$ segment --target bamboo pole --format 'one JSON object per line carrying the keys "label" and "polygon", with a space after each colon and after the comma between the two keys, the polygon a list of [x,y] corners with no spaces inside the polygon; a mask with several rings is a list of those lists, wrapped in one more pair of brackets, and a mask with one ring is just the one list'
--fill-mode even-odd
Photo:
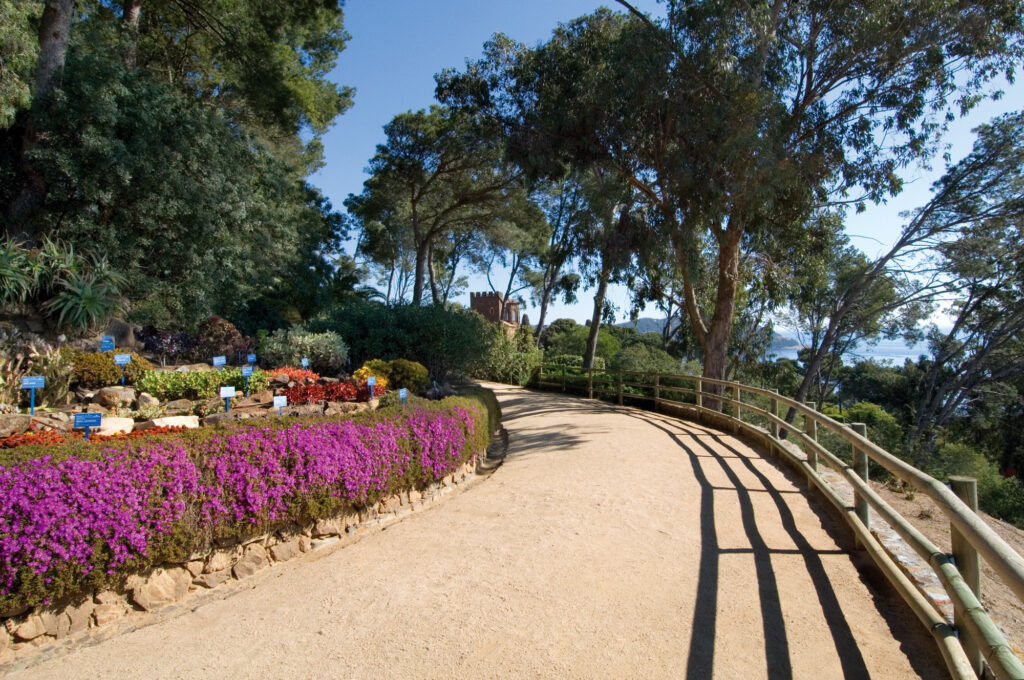
{"label": "bamboo pole", "polygon": [[[861,448],[853,445],[853,468],[857,475],[867,484],[869,477],[868,455]],[[870,527],[870,508],[866,500],[860,492],[855,488],[854,492],[856,513],[866,527]],[[866,424],[862,423],[852,423],[851,428],[860,436],[866,438],[867,434],[866,429]]]}
{"label": "bamboo pole", "polygon": [[[981,599],[980,561],[978,553],[955,526],[950,526],[952,552],[957,568],[967,585],[978,599]],[[949,481],[953,492],[969,507],[976,512],[978,508],[977,481],[973,478],[956,476],[950,476]],[[961,643],[976,673],[980,676],[983,670],[981,650],[977,641],[969,634],[961,634]],[[958,609],[954,613],[954,622],[960,630],[964,629],[963,613]]]}

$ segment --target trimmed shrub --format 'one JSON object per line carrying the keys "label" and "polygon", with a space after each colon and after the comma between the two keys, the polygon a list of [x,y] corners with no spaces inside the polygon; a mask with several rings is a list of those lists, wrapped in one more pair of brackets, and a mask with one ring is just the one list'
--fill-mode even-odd
{"label": "trimmed shrub", "polygon": [[381,393],[387,391],[389,383],[388,376],[390,369],[389,363],[381,360],[371,360],[354,372],[352,377],[364,385],[368,378],[373,375],[376,379],[376,383],[374,389],[374,393]]}
{"label": "trimmed shrub", "polygon": [[405,359],[396,359],[389,362],[390,372],[389,378],[392,389],[398,389],[405,388],[412,391],[417,391],[424,388],[429,382],[428,372],[425,366],[418,362]]}
{"label": "trimmed shrub", "polygon": [[239,352],[246,353],[250,345],[249,341],[231,322],[215,315],[210,317],[199,326],[196,344],[193,350],[193,357],[196,361],[209,362],[212,357],[224,355],[230,360],[236,357]]}
{"label": "trimmed shrub", "polygon": [[276,331],[262,340],[258,350],[261,358],[273,365],[300,366],[302,358],[308,358],[311,369],[325,375],[338,373],[345,365],[348,358],[348,348],[340,335],[332,331],[318,332],[309,331],[297,325],[289,329],[283,329]]}
{"label": "trimmed shrub", "polygon": [[[583,364],[583,357],[579,355],[566,355],[554,355],[550,357],[544,356],[543,363],[578,368],[582,368]],[[606,366],[605,358],[595,356],[593,368],[599,370],[604,370]]]}
{"label": "trimmed shrub", "polygon": [[[114,364],[114,355],[124,352],[114,351],[95,353],[89,353],[74,351],[72,355],[73,367],[73,383],[84,388],[95,389],[119,384],[122,376],[122,367]],[[153,365],[147,360],[132,351],[130,363],[124,366],[123,372],[126,384],[136,384],[147,371],[153,370]]]}
{"label": "trimmed shrub", "polygon": [[455,397],[441,401],[360,414],[350,418],[282,418],[251,425],[212,428],[131,441],[96,445],[79,442],[57,447],[20,447],[21,457],[0,468],[0,609],[34,606],[93,588],[117,587],[125,576],[164,562],[180,560],[218,540],[258,535],[295,522],[306,523],[351,508],[368,506],[387,494],[423,487],[444,477],[487,446],[490,434],[487,409],[474,397]]}
{"label": "trimmed shrub", "polygon": [[543,351],[536,347],[532,333],[527,327],[521,327],[514,337],[509,337],[503,328],[494,329],[490,349],[478,368],[474,372],[474,377],[509,384],[526,385],[534,371],[542,363]]}
{"label": "trimmed shrub", "polygon": [[635,343],[620,350],[611,361],[611,368],[617,370],[659,373],[680,373],[681,362],[664,351],[642,343]]}

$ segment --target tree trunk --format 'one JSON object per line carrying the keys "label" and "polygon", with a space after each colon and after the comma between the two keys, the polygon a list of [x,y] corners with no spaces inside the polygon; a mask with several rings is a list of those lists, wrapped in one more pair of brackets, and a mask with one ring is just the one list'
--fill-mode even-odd
{"label": "tree trunk", "polygon": [[429,254],[430,243],[425,241],[417,245],[415,274],[412,304],[418,306],[422,304],[423,293],[426,282],[427,270],[429,263],[428,252]]}
{"label": "tree trunk", "polygon": [[432,299],[431,303],[437,305],[443,303],[436,279],[435,275],[432,244],[428,249],[427,260],[427,268]]}
{"label": "tree trunk", "polygon": [[[35,86],[33,97],[39,99],[60,86],[68,45],[69,34],[76,0],[50,0],[43,11],[39,32],[39,49],[34,76]],[[24,185],[8,208],[8,233],[16,239],[34,243],[37,235],[30,214],[42,203],[46,193],[46,185],[43,177],[27,160],[28,153],[38,144],[38,132],[31,110],[26,118],[20,153]]]}
{"label": "tree trunk", "polygon": [[137,62],[137,44],[141,4],[142,0],[125,0],[122,18],[122,25],[125,39],[123,58],[125,66],[131,71],[135,70]]}
{"label": "tree trunk", "polygon": [[588,369],[592,368],[596,354],[596,347],[599,333],[604,302],[612,268],[602,260],[602,265],[597,292],[594,299],[594,307],[584,358],[584,368]]}
{"label": "tree trunk", "polygon": [[536,328],[536,347],[542,348],[541,335],[544,325],[550,295],[550,291],[546,291],[542,296],[540,303],[539,318]]}
{"label": "tree trunk", "polygon": [[[740,249],[742,230],[731,226],[725,233],[725,243],[719,246],[717,291],[714,314],[708,327],[704,342],[704,356],[703,377],[725,381],[727,373],[729,345],[734,317],[734,308],[739,279]],[[721,410],[721,400],[705,398],[704,404],[708,409]],[[722,393],[722,387],[717,385],[708,385],[705,390],[716,395]]]}

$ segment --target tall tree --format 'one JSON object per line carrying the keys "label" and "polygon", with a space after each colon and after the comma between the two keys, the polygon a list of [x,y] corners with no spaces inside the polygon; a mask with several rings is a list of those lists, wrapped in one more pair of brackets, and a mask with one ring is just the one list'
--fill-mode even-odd
{"label": "tall tree", "polygon": [[[901,189],[898,169],[931,153],[946,114],[971,107],[988,77],[1014,69],[1021,56],[1022,17],[1019,1],[960,3],[953,10],[937,0],[810,3],[793,1],[669,3],[666,21],[657,24],[621,0],[631,16],[629,20],[605,10],[560,27],[549,42],[531,51],[500,37],[488,45],[486,59],[469,67],[466,74],[445,74],[438,93],[448,100],[486,110],[506,124],[523,156],[552,164],[604,162],[633,184],[658,211],[660,231],[672,246],[683,277],[687,315],[704,352],[704,376],[724,379],[738,292],[740,256],[745,239],[793,241],[802,237],[801,225],[816,207],[830,202],[878,200]],[[711,272],[715,294],[710,308],[699,308],[695,262],[703,233],[711,234],[717,251]]]}
{"label": "tall tree", "polygon": [[399,114],[385,128],[386,142],[378,146],[369,166],[370,175],[360,195],[350,195],[344,204],[359,224],[380,223],[389,231],[406,232],[415,249],[416,260],[412,301],[416,306],[423,303],[425,289],[432,275],[433,247],[445,236],[474,230],[487,232],[533,212],[520,171],[506,161],[500,141],[466,114],[435,106],[429,110]]}

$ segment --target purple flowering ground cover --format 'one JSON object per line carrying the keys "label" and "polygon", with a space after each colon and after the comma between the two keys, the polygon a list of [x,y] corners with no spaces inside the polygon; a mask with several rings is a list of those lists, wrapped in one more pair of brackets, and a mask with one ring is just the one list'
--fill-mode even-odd
{"label": "purple flowering ground cover", "polygon": [[488,414],[480,404],[462,397],[431,404],[387,409],[349,419],[287,419],[267,424],[220,429],[201,435],[171,435],[104,445],[98,455],[43,456],[0,466],[0,610],[44,603],[90,588],[109,585],[118,578],[163,561],[178,559],[218,537],[242,537],[292,522],[306,522],[348,508],[369,505],[391,492],[426,486],[453,471],[488,444]]}

